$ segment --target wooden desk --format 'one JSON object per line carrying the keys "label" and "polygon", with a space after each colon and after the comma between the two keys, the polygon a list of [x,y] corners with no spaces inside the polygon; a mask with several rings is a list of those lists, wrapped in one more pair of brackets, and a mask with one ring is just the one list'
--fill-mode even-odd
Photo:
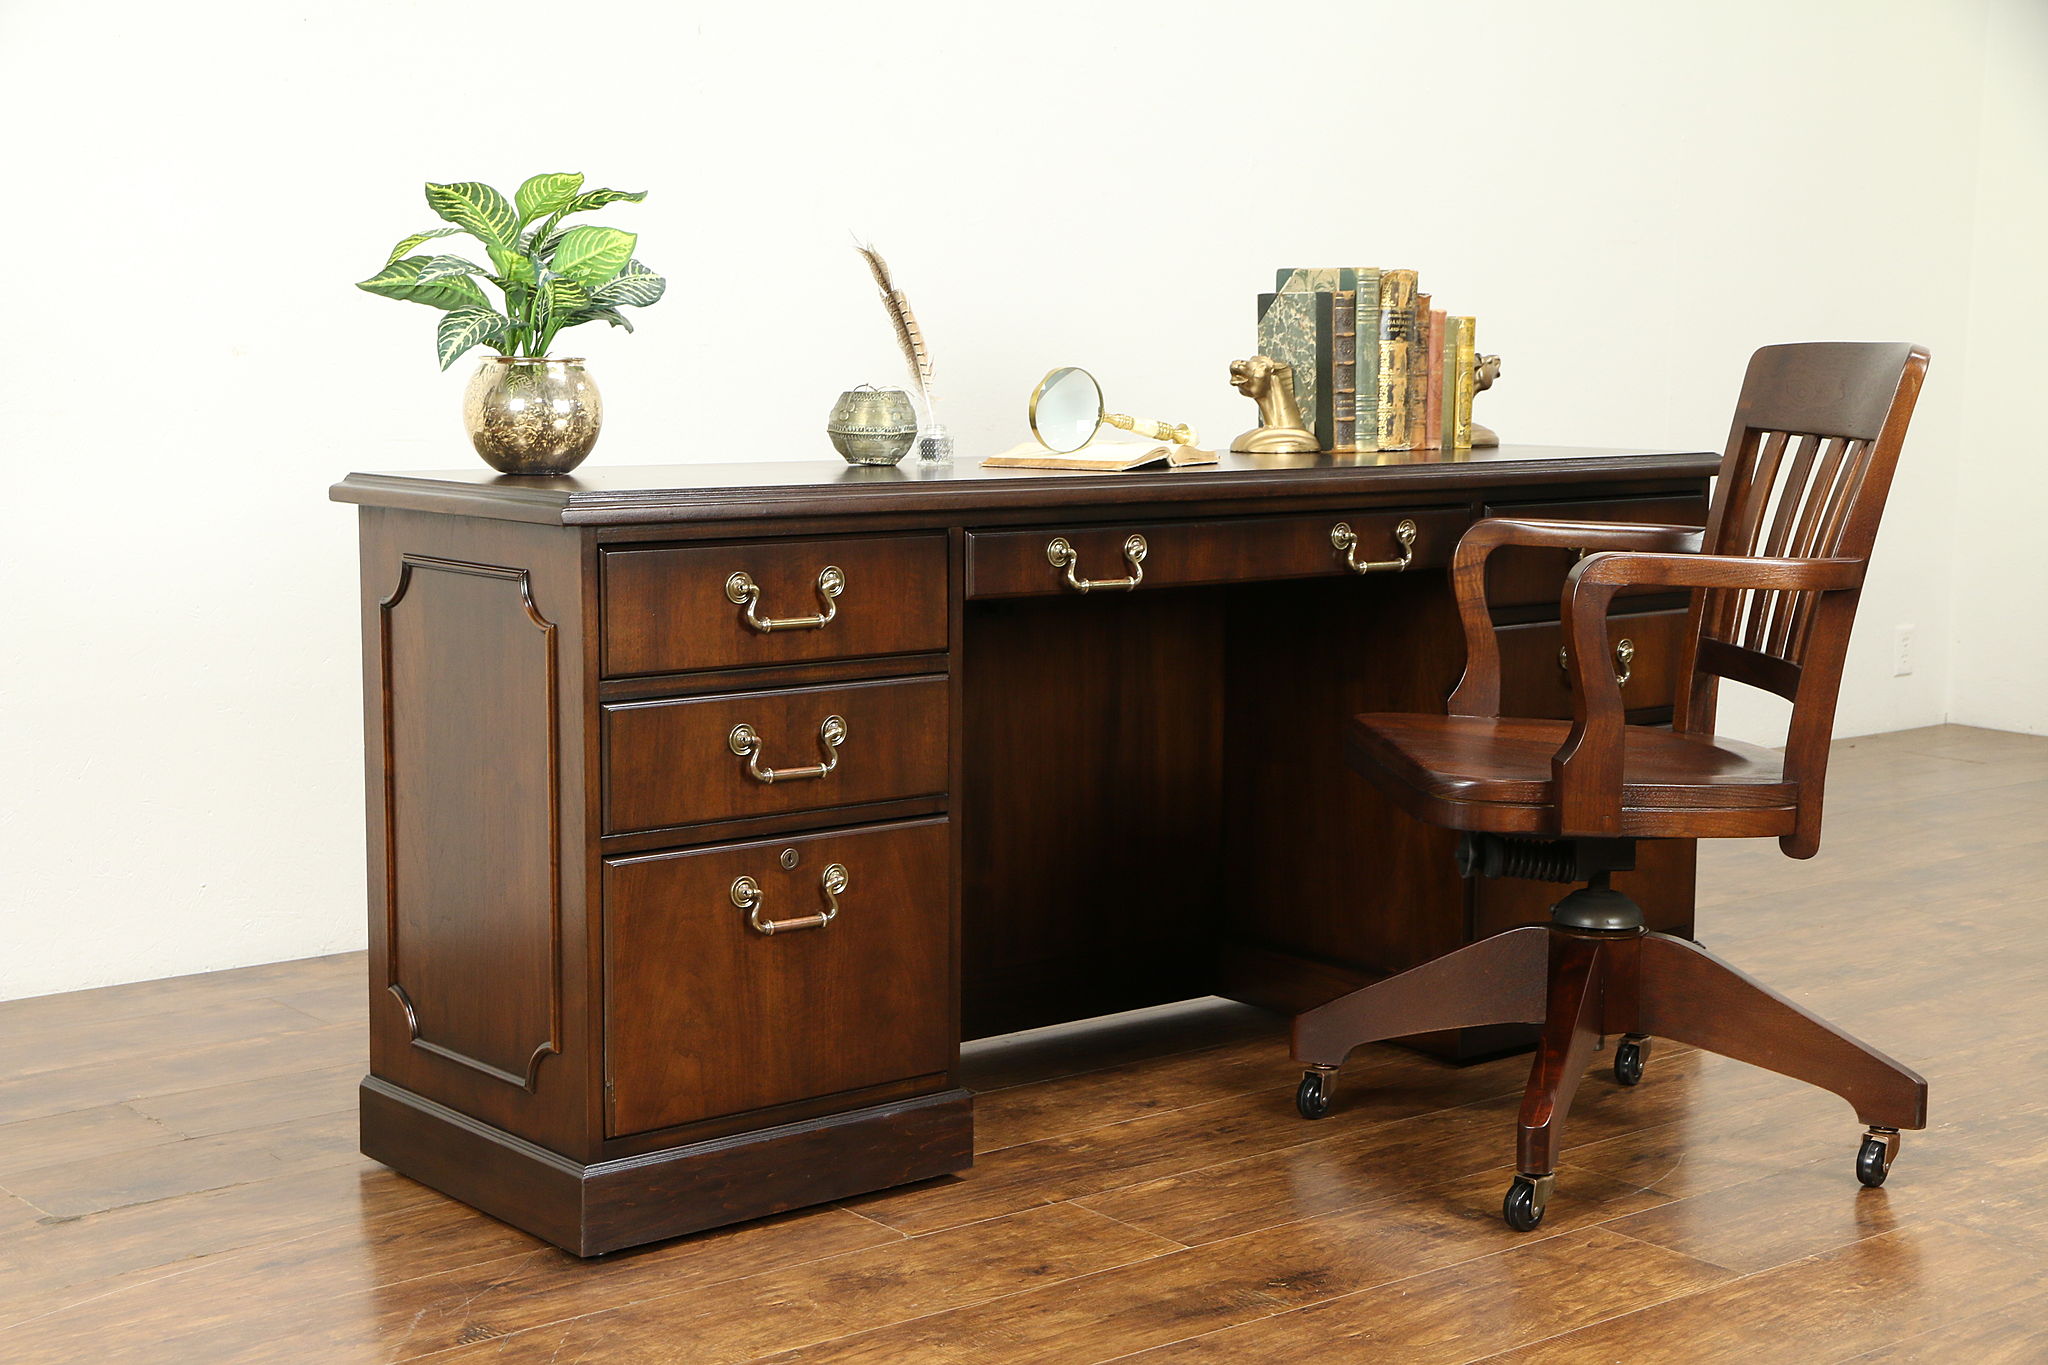
{"label": "wooden desk", "polygon": [[[1118,475],[769,463],[597,469],[553,480],[489,474],[352,475],[332,491],[361,510],[371,926],[372,1068],[361,1089],[364,1153],[579,1254],[591,1254],[967,1168],[972,1097],[955,1083],[959,1040],[1212,993],[1295,1011],[1514,923],[1542,920],[1545,887],[1457,879],[1450,836],[1405,819],[1341,765],[1337,737],[1348,714],[1439,707],[1463,654],[1443,566],[1464,527],[1489,512],[1678,522],[1702,519],[1714,455],[1513,447],[1450,455],[1226,457],[1222,467]],[[1509,552],[1493,569],[1510,714],[1568,714],[1555,615],[1568,552]],[[1682,597],[1626,600],[1635,720],[1667,716]],[[1691,932],[1691,845],[1648,849],[1632,890],[1663,930]],[[1330,539],[1339,521],[1355,529],[1359,560],[1394,561],[1402,521],[1416,527],[1407,569],[1355,574]],[[1146,543],[1139,587],[1077,592],[1047,546],[1064,537],[1079,581],[1126,578],[1131,535]],[[1512,1032],[1484,1030],[1417,1041],[1454,1058],[1516,1046]],[[762,630],[749,623],[828,615],[827,624]]]}

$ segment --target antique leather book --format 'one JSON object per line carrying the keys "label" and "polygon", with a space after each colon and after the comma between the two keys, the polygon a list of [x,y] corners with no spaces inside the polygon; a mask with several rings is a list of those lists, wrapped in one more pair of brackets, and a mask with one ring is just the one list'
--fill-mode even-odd
{"label": "antique leather book", "polygon": [[1053,452],[1034,442],[1026,442],[982,461],[983,466],[1104,472],[1123,472],[1153,466],[1177,467],[1219,463],[1217,452],[1187,445],[1149,441],[1096,441],[1073,452]]}
{"label": "antique leather book", "polygon": [[1381,273],[1378,406],[1379,450],[1403,450],[1412,448],[1410,389],[1411,347],[1416,337],[1417,274],[1412,270],[1388,270]]}

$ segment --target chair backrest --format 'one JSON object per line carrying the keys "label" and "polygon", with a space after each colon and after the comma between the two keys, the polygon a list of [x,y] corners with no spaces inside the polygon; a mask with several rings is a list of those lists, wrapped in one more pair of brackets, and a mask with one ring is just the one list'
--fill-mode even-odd
{"label": "chair backrest", "polygon": [[[1704,554],[1835,558],[1868,562],[1928,358],[1926,351],[1906,343],[1812,343],[1765,347],[1753,355],[1745,377],[1705,531]],[[1800,784],[1798,828],[1780,842],[1792,857],[1809,857],[1818,848],[1822,794],[1832,723],[1859,591],[1814,591],[1695,590],[1674,718],[1676,730],[1705,734],[1713,729],[1719,679],[1727,678],[1768,690],[1793,702],[1786,747],[1786,778]]]}

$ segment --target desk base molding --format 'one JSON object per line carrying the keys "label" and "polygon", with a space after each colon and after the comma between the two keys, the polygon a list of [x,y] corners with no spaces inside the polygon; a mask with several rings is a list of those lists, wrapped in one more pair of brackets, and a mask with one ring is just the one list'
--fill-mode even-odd
{"label": "desk base molding", "polygon": [[607,1162],[580,1163],[369,1075],[360,1086],[360,1144],[364,1155],[579,1256],[590,1256],[956,1172],[972,1166],[972,1095],[962,1088]]}

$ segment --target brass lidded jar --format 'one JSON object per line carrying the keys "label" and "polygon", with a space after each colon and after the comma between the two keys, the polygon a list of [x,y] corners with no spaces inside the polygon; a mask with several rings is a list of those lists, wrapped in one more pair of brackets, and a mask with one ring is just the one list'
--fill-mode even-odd
{"label": "brass lidded jar", "polygon": [[600,433],[603,411],[599,390],[585,371],[582,358],[486,356],[465,389],[464,419],[474,447],[487,464],[502,473],[517,475],[568,474],[587,458]]}
{"label": "brass lidded jar", "polygon": [[918,431],[918,418],[909,394],[901,389],[863,385],[841,394],[829,415],[826,431],[833,445],[848,462],[859,465],[895,465],[909,451]]}

